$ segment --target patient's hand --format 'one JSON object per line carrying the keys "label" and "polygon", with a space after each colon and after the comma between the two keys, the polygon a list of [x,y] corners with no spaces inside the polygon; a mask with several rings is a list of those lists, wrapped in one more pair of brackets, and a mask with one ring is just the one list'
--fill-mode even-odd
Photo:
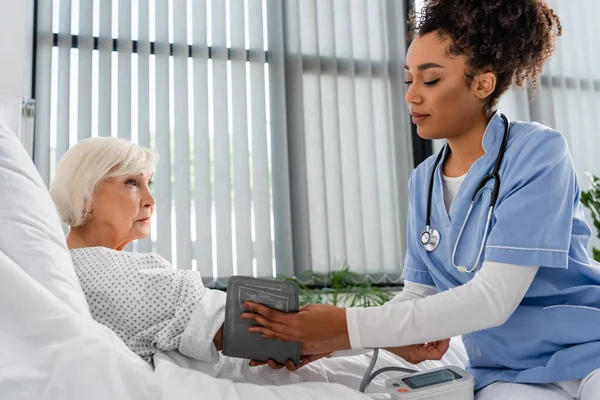
{"label": "patient's hand", "polygon": [[249,364],[251,366],[258,366],[268,364],[274,369],[280,369],[286,366],[290,371],[294,371],[312,362],[331,355],[339,346],[339,342],[344,340],[341,336],[332,340],[317,342],[308,342],[302,344],[302,357],[300,362],[297,366],[290,361],[285,364],[279,364],[272,360],[265,362],[251,360]]}
{"label": "patient's hand", "polygon": [[417,364],[426,360],[440,360],[449,348],[450,339],[446,339],[444,340],[422,344],[413,345],[398,347],[389,347],[384,349],[399,356],[408,362],[413,364]]}
{"label": "patient's hand", "polygon": [[217,350],[218,351],[222,351],[223,347],[223,325],[221,325],[221,326],[217,332],[213,339],[213,342]]}

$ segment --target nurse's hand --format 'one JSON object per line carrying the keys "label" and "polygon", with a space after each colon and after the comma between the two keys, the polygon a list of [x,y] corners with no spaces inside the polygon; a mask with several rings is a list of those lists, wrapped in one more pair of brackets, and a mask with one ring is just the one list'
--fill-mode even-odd
{"label": "nurse's hand", "polygon": [[[331,351],[351,349],[347,330],[346,309],[324,304],[310,305],[301,308],[298,313],[284,313],[256,303],[246,302],[242,306],[251,312],[243,313],[240,318],[256,322],[259,326],[249,327],[249,333],[258,333],[264,338],[269,338],[284,341],[292,341],[304,343],[311,342],[335,342],[337,348],[327,349]],[[323,351],[312,351],[304,354],[322,354]]]}
{"label": "nurse's hand", "polygon": [[438,341],[421,344],[398,347],[389,347],[384,349],[395,354],[412,364],[418,364],[426,360],[440,360],[449,348],[450,339],[447,339]]}
{"label": "nurse's hand", "polygon": [[290,360],[285,364],[279,364],[273,360],[270,360],[267,362],[252,360],[249,363],[250,366],[259,366],[267,364],[273,369],[280,369],[284,367],[291,371],[295,371],[299,369],[312,362],[331,355],[331,353],[324,353],[326,354],[310,355],[306,355],[302,356],[300,363],[296,365]]}

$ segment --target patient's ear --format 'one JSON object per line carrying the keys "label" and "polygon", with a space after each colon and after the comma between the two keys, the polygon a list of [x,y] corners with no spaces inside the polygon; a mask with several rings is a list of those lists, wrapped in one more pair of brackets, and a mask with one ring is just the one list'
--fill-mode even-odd
{"label": "patient's ear", "polygon": [[84,200],[84,207],[83,205],[84,214],[91,215],[93,214],[93,202],[89,200],[85,199]]}

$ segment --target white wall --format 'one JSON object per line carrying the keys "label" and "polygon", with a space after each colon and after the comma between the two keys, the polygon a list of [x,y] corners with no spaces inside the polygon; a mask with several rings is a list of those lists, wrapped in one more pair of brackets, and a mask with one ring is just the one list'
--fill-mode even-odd
{"label": "white wall", "polygon": [[0,0],[0,53],[2,57],[0,64],[0,95],[15,96],[27,98],[31,97],[33,40],[33,0]]}

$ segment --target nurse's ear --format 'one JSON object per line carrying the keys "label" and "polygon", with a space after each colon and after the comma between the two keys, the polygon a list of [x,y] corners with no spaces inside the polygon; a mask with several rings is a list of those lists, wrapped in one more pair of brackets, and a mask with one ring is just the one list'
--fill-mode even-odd
{"label": "nurse's ear", "polygon": [[496,87],[497,81],[496,75],[492,72],[485,72],[479,74],[474,77],[471,85],[471,89],[476,97],[481,100],[484,100],[490,96],[494,91]]}

